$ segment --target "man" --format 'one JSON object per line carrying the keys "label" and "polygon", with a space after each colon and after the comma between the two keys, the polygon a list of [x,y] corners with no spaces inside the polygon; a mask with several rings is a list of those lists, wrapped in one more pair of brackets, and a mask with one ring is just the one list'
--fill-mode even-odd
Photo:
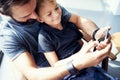
{"label": "man", "polygon": [[[105,44],[101,47],[104,48],[99,51],[93,52],[93,54],[90,54],[90,49],[96,46],[96,42],[92,42],[86,43],[86,45],[81,49],[82,50],[71,57],[70,57],[64,60],[62,60],[57,63],[56,63],[54,67],[50,67],[40,68],[40,64],[44,64],[45,63],[39,63],[39,61],[43,61],[44,62],[45,59],[44,56],[37,52],[38,47],[37,49],[38,40],[37,42],[38,34],[40,27],[37,25],[41,25],[36,21],[38,17],[36,13],[35,12],[36,4],[36,0],[0,0],[0,7],[1,7],[0,11],[2,14],[2,27],[0,35],[0,48],[4,53],[5,55],[9,56],[12,65],[13,64],[27,79],[34,80],[56,80],[64,78],[66,75],[74,73],[76,69],[79,70],[83,69],[84,68],[96,65],[102,61],[105,57],[107,57],[109,52],[111,48],[111,45],[106,39],[103,43]],[[79,16],[75,15],[72,14],[68,20],[71,22],[75,23],[78,27],[79,25],[83,31],[87,32],[87,34],[91,35],[97,28],[95,24],[89,20],[86,19],[82,17],[77,17]],[[69,15],[69,12],[68,12],[62,8],[63,13],[62,18],[65,19],[66,19],[66,15]],[[100,31],[105,31],[105,29],[104,29],[97,31],[95,36],[94,36],[96,39],[101,37],[96,37],[97,33],[98,35]],[[75,18],[77,18],[77,21],[74,21]],[[82,63],[81,61],[82,59]]]}

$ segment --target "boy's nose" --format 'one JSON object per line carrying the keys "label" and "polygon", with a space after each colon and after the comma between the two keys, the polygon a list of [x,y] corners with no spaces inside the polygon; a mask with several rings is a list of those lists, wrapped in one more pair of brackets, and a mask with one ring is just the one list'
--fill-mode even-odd
{"label": "boy's nose", "polygon": [[58,16],[58,12],[54,12],[53,15],[54,17]]}

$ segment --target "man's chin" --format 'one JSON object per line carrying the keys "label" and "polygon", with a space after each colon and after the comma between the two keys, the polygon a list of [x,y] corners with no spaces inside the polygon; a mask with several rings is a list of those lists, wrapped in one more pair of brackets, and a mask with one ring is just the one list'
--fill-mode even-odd
{"label": "man's chin", "polygon": [[16,22],[22,25],[29,25],[35,23],[37,21],[34,19],[30,19],[25,22],[15,20]]}

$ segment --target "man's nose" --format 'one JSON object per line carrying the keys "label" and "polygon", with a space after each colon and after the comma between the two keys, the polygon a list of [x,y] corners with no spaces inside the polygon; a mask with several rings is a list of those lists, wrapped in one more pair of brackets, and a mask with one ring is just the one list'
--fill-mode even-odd
{"label": "man's nose", "polygon": [[38,19],[38,15],[34,12],[33,12],[30,17],[32,19],[36,19],[37,20]]}

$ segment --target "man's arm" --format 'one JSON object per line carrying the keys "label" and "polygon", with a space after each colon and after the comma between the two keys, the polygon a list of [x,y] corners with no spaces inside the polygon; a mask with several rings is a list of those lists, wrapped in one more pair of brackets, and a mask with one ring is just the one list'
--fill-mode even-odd
{"label": "man's arm", "polygon": [[17,69],[18,68],[25,76],[26,77],[28,78],[26,79],[33,80],[57,80],[62,78],[68,74],[70,73],[68,72],[65,65],[58,66],[54,67],[38,68],[34,61],[32,57],[28,52],[25,52],[23,53],[14,60],[13,63],[15,63]]}
{"label": "man's arm", "polygon": [[[90,19],[85,18],[75,14],[71,14],[71,16],[69,20],[69,22],[71,22],[74,23],[75,25],[77,25],[78,28],[81,29],[82,31],[89,35],[89,36],[91,36],[92,39],[94,37],[95,38],[95,40],[101,39],[99,39],[105,36],[105,33],[108,29],[111,29],[111,27],[108,26],[108,27],[103,27],[103,28],[98,29],[98,26],[93,21],[89,20]],[[94,36],[93,36],[93,34],[95,32]],[[98,30],[95,32],[95,30]],[[109,36],[109,37],[111,37]],[[109,39],[110,39],[110,38]]]}
{"label": "man's arm", "polygon": [[89,35],[92,36],[93,31],[98,28],[96,24],[90,20],[86,18],[79,16],[75,14],[71,14],[71,16],[69,20],[71,22],[77,25],[79,29],[80,29]]}
{"label": "man's arm", "polygon": [[63,78],[70,73],[68,71],[67,69],[66,64],[67,63],[72,59],[72,63],[76,69],[81,70],[81,69],[96,65],[102,61],[108,54],[111,48],[111,44],[110,43],[107,45],[105,46],[108,46],[103,49],[99,51],[96,51],[91,53],[89,52],[91,48],[95,47],[95,43],[94,42],[90,42],[85,45],[83,47],[79,52],[75,54],[68,58],[58,61],[55,65],[56,66],[50,67],[38,68],[35,63],[31,55],[27,52],[25,52],[18,56],[13,62],[17,67],[25,76],[26,77],[28,78],[26,79],[35,80],[58,80]]}

